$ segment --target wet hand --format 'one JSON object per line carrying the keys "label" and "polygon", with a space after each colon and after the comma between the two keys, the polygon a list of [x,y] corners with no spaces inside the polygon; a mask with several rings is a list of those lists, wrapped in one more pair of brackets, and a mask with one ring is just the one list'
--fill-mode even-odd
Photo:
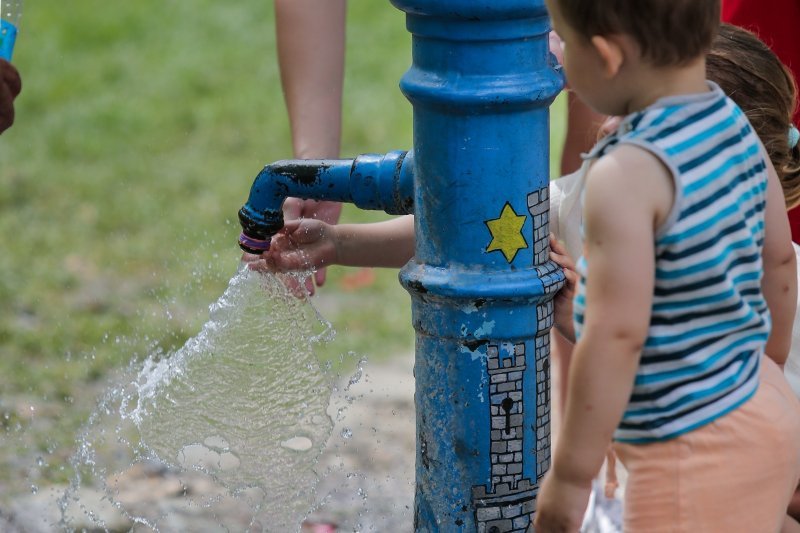
{"label": "wet hand", "polygon": [[[286,222],[284,228],[272,238],[270,249],[260,256],[244,253],[242,259],[251,270],[279,273],[310,271],[322,268],[335,262],[337,254],[336,246],[335,227],[318,220],[310,219],[294,219]],[[286,277],[287,283],[296,295],[314,294],[314,284],[310,282],[310,278],[305,281],[306,291],[298,291],[292,286],[300,283],[296,277]]]}
{"label": "wet hand", "polygon": [[[342,210],[342,204],[338,202],[310,200],[305,200],[297,198],[287,198],[283,205],[284,220],[309,219],[319,220],[328,224],[333,225],[337,224]],[[314,274],[313,278],[306,281],[307,288],[313,295],[314,285],[319,286],[324,285],[326,278],[326,269],[324,266],[318,268]]]}

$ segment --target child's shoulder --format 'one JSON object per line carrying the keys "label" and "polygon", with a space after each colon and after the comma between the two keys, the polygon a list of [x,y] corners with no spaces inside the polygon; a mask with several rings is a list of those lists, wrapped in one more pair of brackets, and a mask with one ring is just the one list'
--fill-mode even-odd
{"label": "child's shoulder", "polygon": [[636,183],[653,179],[670,178],[671,172],[662,159],[651,150],[635,143],[624,142],[616,144],[593,160],[586,173],[586,181],[602,181],[607,182],[612,181],[621,186],[627,183]]}
{"label": "child's shoulder", "polygon": [[666,220],[672,208],[675,192],[673,173],[661,159],[651,151],[637,145],[624,143],[617,145],[594,161],[587,171],[585,201],[600,206],[611,206],[623,204],[636,204],[638,207],[652,211],[654,222],[659,226]]}

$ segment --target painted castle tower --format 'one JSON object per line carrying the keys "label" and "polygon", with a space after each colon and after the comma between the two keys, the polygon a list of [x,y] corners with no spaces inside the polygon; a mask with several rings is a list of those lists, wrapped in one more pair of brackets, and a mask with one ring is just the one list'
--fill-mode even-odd
{"label": "painted castle tower", "polygon": [[526,532],[531,526],[533,513],[535,509],[535,498],[538,488],[537,481],[523,478],[523,459],[532,455],[524,449],[523,432],[524,405],[522,376],[526,366],[526,359],[524,343],[513,345],[488,345],[487,350],[487,367],[490,379],[491,441],[490,447],[491,467],[491,486],[476,486],[471,490],[479,533]]}
{"label": "painted castle tower", "polygon": [[[489,384],[491,432],[490,439],[491,483],[487,486],[474,486],[471,491],[478,533],[524,533],[533,531],[533,521],[539,484],[550,465],[550,368],[549,361],[550,345],[549,332],[553,323],[553,310],[552,295],[563,286],[563,278],[558,271],[558,267],[549,261],[549,187],[545,188],[528,195],[528,208],[536,229],[533,238],[535,268],[543,284],[545,300],[536,307],[537,332],[533,344],[533,362],[529,358],[525,343],[497,343],[488,345],[486,358]],[[532,426],[533,442],[524,442],[526,409],[535,409],[535,422]],[[523,387],[525,369],[536,372],[534,391],[525,391]],[[535,461],[535,479],[524,478],[524,465],[529,461]],[[535,399],[535,405],[525,405],[529,403]],[[528,368],[530,362],[535,368]]]}

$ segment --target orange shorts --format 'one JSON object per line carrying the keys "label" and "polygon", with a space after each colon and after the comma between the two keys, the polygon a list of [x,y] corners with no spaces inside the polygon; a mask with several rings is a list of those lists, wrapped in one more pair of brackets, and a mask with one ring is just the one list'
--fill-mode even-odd
{"label": "orange shorts", "polygon": [[614,449],[628,472],[625,494],[624,528],[626,532],[710,532],[741,533],[777,532],[786,514],[786,509],[800,476],[800,404],[775,363],[763,357],[759,387],[755,395],[739,408],[707,425],[679,437],[666,441],[642,445],[615,443]]}

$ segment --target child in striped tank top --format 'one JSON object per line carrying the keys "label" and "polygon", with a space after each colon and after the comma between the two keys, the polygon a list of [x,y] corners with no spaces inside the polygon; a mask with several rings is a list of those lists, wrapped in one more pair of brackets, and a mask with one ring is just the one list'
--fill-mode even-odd
{"label": "child in striped tank top", "polygon": [[[584,194],[584,255],[578,264],[581,277],[575,302],[575,326],[579,336],[571,368],[565,418],[551,469],[539,494],[536,531],[578,531],[592,482],[611,439],[629,474],[626,493],[625,526],[628,531],[778,531],[799,473],[800,420],[797,403],[774,365],[761,364],[765,351],[780,361],[787,357],[795,308],[796,272],[780,186],[744,113],[705,77],[705,56],[718,25],[720,4],[712,0],[548,1],[554,27],[564,41],[565,70],[572,89],[599,113],[625,116],[617,130],[592,149]],[[747,505],[730,505],[746,497]]]}
{"label": "child in striped tank top", "polygon": [[[800,149],[792,121],[797,104],[797,91],[791,73],[768,47],[751,32],[723,22],[707,57],[707,77],[718,84],[745,113],[762,142],[781,182],[787,211],[800,204]],[[551,183],[551,229],[559,239],[553,241],[551,257],[565,269],[569,279],[575,281],[573,257],[579,257],[583,242],[578,231],[582,221],[579,198],[583,185],[583,172],[577,172]],[[796,396],[800,396],[800,316],[796,314],[792,332],[792,347],[787,360],[775,361],[784,367],[784,374]],[[563,329],[567,336],[572,337],[572,290],[568,286],[557,298],[557,328]],[[800,530],[797,520],[800,516],[800,493],[796,492],[789,506],[787,523],[793,523],[795,529],[783,531]],[[604,504],[588,514],[594,518],[599,512],[606,520],[615,516],[602,514],[607,507],[612,512],[615,504]],[[615,117],[607,121],[603,128],[605,135],[613,131],[619,119]],[[616,477],[608,476],[606,488],[613,490]],[[773,320],[791,320],[791,317],[774,316]],[[570,360],[558,360],[559,367]],[[795,252],[800,255],[800,247],[794,245]],[[594,495],[602,503],[601,492]],[[561,383],[567,382],[562,376]]]}
{"label": "child in striped tank top", "polygon": [[[333,228],[318,221],[309,220],[301,222],[290,228],[286,236],[292,242],[284,241],[288,248],[274,247],[268,260],[273,262],[270,267],[280,270],[333,264],[344,264],[378,266],[401,266],[413,254],[413,233],[410,216],[387,223],[361,225],[357,228],[348,226],[349,237],[344,240],[340,234],[345,228]],[[645,522],[643,530],[654,531],[661,527],[672,530],[685,530],[679,523],[673,523],[672,508],[668,508],[659,525]],[[563,230],[574,224],[573,220],[562,220],[562,213],[552,212],[551,220],[560,222],[559,227]],[[736,87],[735,83],[717,77],[721,72],[713,72],[709,65],[709,78],[720,81],[724,88]],[[381,229],[378,233],[384,236],[380,239],[369,239],[364,237],[372,232],[372,227]],[[732,65],[733,79],[745,83],[736,73],[737,65]],[[785,356],[785,348],[769,352],[778,357]],[[759,531],[742,522],[739,529]],[[770,143],[770,156],[782,150],[774,150],[776,143]],[[739,486],[743,493],[749,497],[749,486]],[[749,108],[758,113],[760,106],[753,104]],[[781,299],[773,299],[770,304],[781,305]],[[749,506],[746,511],[758,521],[758,514],[753,515]],[[720,496],[719,501],[727,505],[726,498]],[[792,317],[785,313],[778,313],[782,317],[789,316],[789,323]],[[551,209],[558,212],[561,204]],[[709,490],[707,494],[715,494],[717,490]],[[636,505],[629,506],[629,511],[635,510]],[[768,499],[776,499],[767,492]],[[724,523],[720,523],[719,528],[726,527]],[[765,530],[770,530],[769,525],[764,525]],[[769,469],[763,470],[769,477]],[[330,255],[334,248],[337,254]],[[745,112],[749,110],[744,102]],[[773,119],[769,124],[776,125]],[[371,255],[381,258],[376,260]],[[762,507],[756,503],[754,507]],[[558,196],[553,194],[553,200]],[[387,250],[387,243],[391,244]]]}

